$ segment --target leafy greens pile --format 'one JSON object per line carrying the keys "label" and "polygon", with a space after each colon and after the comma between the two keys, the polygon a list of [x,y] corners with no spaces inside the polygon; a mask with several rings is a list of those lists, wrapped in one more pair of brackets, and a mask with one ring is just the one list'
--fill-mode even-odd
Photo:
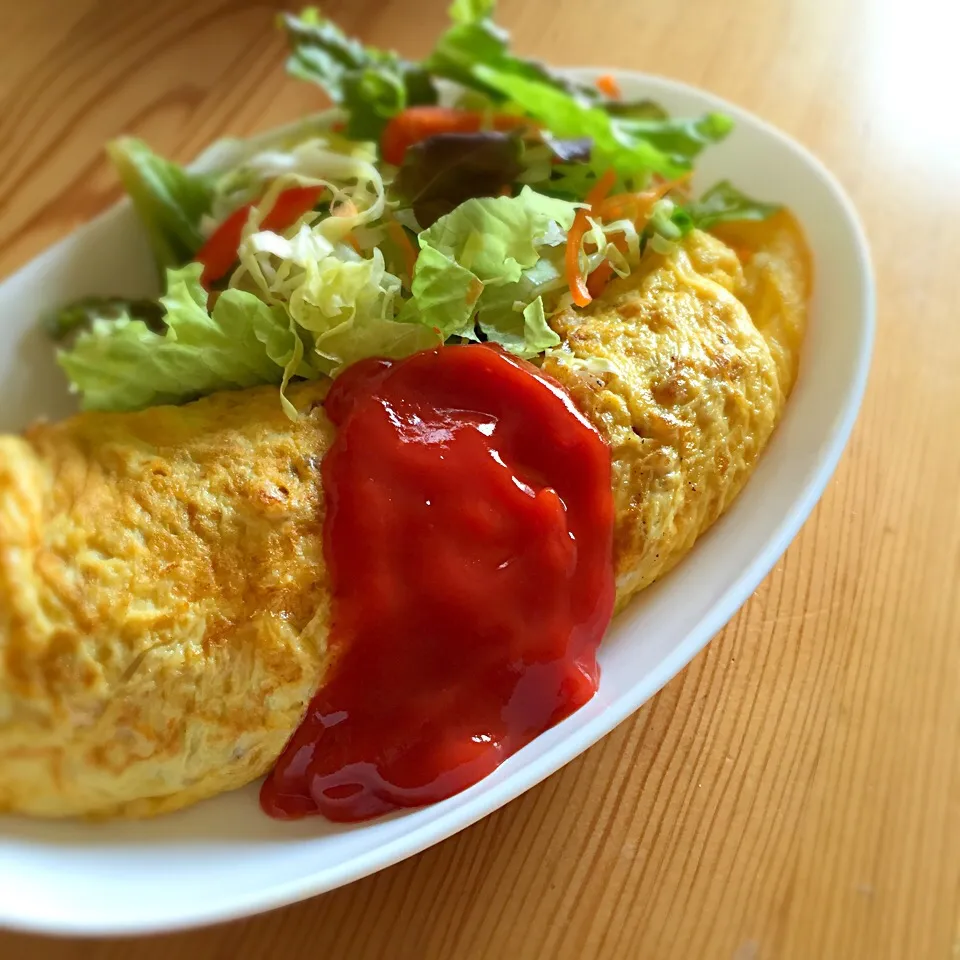
{"label": "leafy greens pile", "polygon": [[611,275],[629,275],[648,244],[663,253],[686,233],[727,220],[765,218],[776,208],[747,198],[728,183],[719,184],[695,202],[686,202],[682,184],[700,151],[728,135],[732,121],[718,113],[687,119],[670,117],[651,100],[626,101],[511,53],[508,35],[492,21],[492,0],[454,0],[450,26],[421,64],[359,44],[313,9],[280,18],[291,44],[288,72],[320,86],[340,109],[286,129],[267,142],[231,144],[230,159],[213,172],[192,172],[153,154],[142,142],[126,137],[108,146],[110,156],[145,228],[166,290],[157,302],[88,297],[48,318],[50,333],[64,344],[59,361],[88,409],[122,410],[182,402],[218,390],[276,382],[289,415],[297,415],[283,392],[291,379],[332,375],[365,356],[399,357],[449,341],[492,340],[518,356],[533,358],[560,343],[548,323],[550,312],[573,303],[583,306]]}

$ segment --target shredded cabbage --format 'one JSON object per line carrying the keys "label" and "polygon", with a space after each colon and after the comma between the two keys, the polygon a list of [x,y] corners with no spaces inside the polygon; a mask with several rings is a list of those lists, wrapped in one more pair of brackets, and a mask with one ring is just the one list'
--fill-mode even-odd
{"label": "shredded cabbage", "polygon": [[546,349],[543,357],[551,359],[576,372],[581,372],[596,375],[605,375],[622,376],[621,370],[610,358],[598,357],[578,357],[565,345],[560,347]]}

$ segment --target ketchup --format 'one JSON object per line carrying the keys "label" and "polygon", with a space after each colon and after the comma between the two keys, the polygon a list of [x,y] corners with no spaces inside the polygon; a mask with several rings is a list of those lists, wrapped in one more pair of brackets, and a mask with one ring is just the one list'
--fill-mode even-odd
{"label": "ketchup", "polygon": [[339,431],[321,466],[327,506],[323,546],[333,588],[331,672],[262,788],[260,801],[266,813],[284,820],[319,813],[334,821],[355,821],[444,799],[479,781],[529,741],[582,706],[597,691],[598,671],[595,654],[613,609],[611,457],[608,447],[562,389],[531,365],[488,345],[445,346],[399,361],[365,360],[349,368],[332,386],[324,407]]}

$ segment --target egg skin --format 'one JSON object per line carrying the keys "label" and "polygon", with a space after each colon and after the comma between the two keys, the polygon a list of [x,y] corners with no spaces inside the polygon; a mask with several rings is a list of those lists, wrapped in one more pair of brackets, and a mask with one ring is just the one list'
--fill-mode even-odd
{"label": "egg skin", "polygon": [[671,569],[730,504],[749,477],[778,420],[796,377],[806,321],[811,269],[802,232],[792,215],[784,212],[765,222],[743,224],[724,233],[734,246],[698,230],[665,256],[648,249],[638,270],[614,282],[587,309],[570,308],[551,319],[563,347],[545,361],[543,369],[561,383],[611,446],[616,514],[615,549],[618,611],[637,592]]}
{"label": "egg skin", "polygon": [[[321,404],[327,387],[320,382],[292,386],[289,396],[301,414],[294,424],[284,414],[273,386],[218,394],[191,404],[122,414],[88,413],[0,439],[0,810],[40,816],[142,817],[167,812],[251,782],[270,769],[331,667],[329,581],[323,555],[324,501],[318,466],[334,435]],[[783,212],[767,222],[721,226],[713,236],[696,231],[666,255],[648,251],[632,276],[614,282],[586,309],[568,308],[551,319],[563,348],[542,363],[611,445],[618,608],[677,563],[741,491],[775,427],[797,374],[811,279],[809,255],[796,220]]]}
{"label": "egg skin", "polygon": [[183,407],[159,407],[132,414],[85,413],[59,424],[34,426],[22,438],[0,437],[0,809],[48,817],[78,814],[141,816],[168,811],[249,782],[267,771],[295,728],[326,667],[329,589],[322,549],[324,508],[319,465],[333,432],[320,404],[326,386],[307,383],[291,393],[303,414],[295,425],[283,414],[275,387],[223,393]]}

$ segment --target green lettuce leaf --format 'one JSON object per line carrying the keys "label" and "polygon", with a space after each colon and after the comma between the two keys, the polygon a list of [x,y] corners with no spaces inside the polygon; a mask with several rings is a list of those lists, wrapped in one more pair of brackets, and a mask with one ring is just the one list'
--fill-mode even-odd
{"label": "green lettuce leaf", "polygon": [[177,164],[156,155],[140,140],[124,137],[107,144],[107,152],[146,230],[154,256],[160,270],[181,266],[191,260],[205,240],[200,228],[202,218],[211,208],[213,186],[211,177],[192,173]]}
{"label": "green lettuce leaf", "polygon": [[251,293],[230,289],[220,295],[212,311],[207,310],[207,295],[200,283],[201,265],[195,263],[167,273],[167,294],[160,299],[165,311],[165,333],[155,333],[143,321],[127,316],[110,320],[94,320],[91,329],[80,334],[72,349],[61,352],[58,359],[75,389],[81,394],[83,409],[110,410],[133,410],[156,404],[181,403],[218,390],[240,388],[267,383],[281,383],[291,375],[317,376],[310,366],[298,360],[304,349],[285,311],[267,305]]}
{"label": "green lettuce leaf", "polygon": [[506,312],[518,312],[536,299],[554,291],[567,289],[567,283],[564,270],[564,245],[553,247],[541,247],[538,252],[540,256],[536,263],[522,272],[518,280],[512,283],[486,287],[480,305],[480,323],[482,328],[484,323],[495,324],[497,315]]}
{"label": "green lettuce leaf", "polygon": [[540,259],[532,266],[524,270],[517,282],[485,288],[477,315],[477,326],[486,338],[500,344],[504,349],[528,359],[559,343],[560,339],[547,325],[543,304],[543,297],[567,289],[567,281],[564,271],[564,245],[540,247]]}
{"label": "green lettuce leaf", "polygon": [[472,272],[485,284],[505,284],[518,281],[524,269],[533,266],[539,258],[538,241],[547,231],[552,221],[567,231],[572,224],[576,209],[571,203],[543,196],[526,186],[517,197],[476,198],[468,200],[419,235],[420,248],[433,247]]}
{"label": "green lettuce leaf", "polygon": [[487,340],[496,341],[515,354],[529,358],[560,341],[547,325],[541,295],[566,287],[562,266],[563,244],[556,242],[572,224],[576,208],[571,204],[543,196],[525,187],[517,197],[477,198],[468,200],[419,235],[421,250],[414,277],[412,300],[423,322],[434,323],[446,337],[454,335],[475,339],[474,322]]}
{"label": "green lettuce leaf", "polygon": [[347,36],[331,21],[321,16],[317,8],[307,8],[298,16],[287,14],[281,16],[280,23],[286,32],[291,49],[286,68],[291,75],[319,85],[333,101],[348,110],[347,137],[359,140],[377,140],[389,119],[409,106],[436,103],[437,93],[429,74],[422,66],[404,60],[394,53],[363,46]]}
{"label": "green lettuce leaf", "polygon": [[699,119],[670,119],[661,106],[650,100],[622,101],[604,98],[593,84],[577,82],[538,63],[510,53],[509,35],[492,21],[493,0],[456,0],[449,10],[453,25],[440,39],[424,66],[430,71],[480,93],[493,102],[511,101],[546,125],[553,136],[568,139],[590,138],[597,146],[597,163],[615,167],[624,181],[636,186],[651,172],[673,178],[690,169],[690,162],[706,145],[720,141],[731,129],[733,121],[721,114],[711,114]]}
{"label": "green lettuce leaf", "polygon": [[495,316],[487,312],[481,313],[478,323],[488,341],[496,342],[510,352],[523,358],[529,359],[549,348],[559,345],[562,340],[547,324],[542,298],[538,297],[519,311],[504,312]]}
{"label": "green lettuce leaf", "polygon": [[323,356],[319,364],[328,374],[335,375],[348,366],[365,358],[374,357],[399,359],[420,351],[442,345],[440,334],[421,323],[404,321],[400,316],[396,320],[381,319],[376,323],[369,323],[358,317],[353,317],[336,326],[317,338],[317,352]]}
{"label": "green lettuce leaf", "polygon": [[454,259],[431,246],[424,246],[418,256],[412,286],[412,299],[409,303],[411,311],[415,308],[417,321],[439,331],[444,341],[454,335],[476,340],[473,317],[477,301],[484,289],[484,285],[474,273],[458,263]]}
{"label": "green lettuce leaf", "polygon": [[542,63],[516,56],[509,49],[509,34],[492,21],[495,3],[490,0],[456,0],[448,10],[454,24],[441,36],[424,65],[430,73],[458,83],[469,90],[474,90],[496,103],[505,99],[504,93],[495,84],[490,84],[477,68],[483,66],[503,75],[515,76],[562,91],[587,104],[599,99],[599,93],[593,85],[581,84],[551,70]]}
{"label": "green lettuce leaf", "polygon": [[627,101],[621,100],[607,100],[603,102],[602,107],[611,116],[620,118],[644,120],[663,120],[668,118],[669,114],[660,104],[653,100],[644,98],[640,100]]}
{"label": "green lettuce leaf", "polygon": [[497,196],[504,186],[511,185],[524,168],[521,162],[524,147],[518,137],[493,131],[473,133],[435,135],[408,148],[401,168],[393,184],[395,195],[412,207],[418,223],[425,229],[469,198]]}
{"label": "green lettuce leaf", "polygon": [[721,142],[732,130],[734,125],[732,119],[724,114],[713,112],[698,118],[658,118],[613,120],[620,135],[627,133],[630,137],[643,140],[653,145],[680,165],[690,166],[693,160],[708,146]]}
{"label": "green lettuce leaf", "polygon": [[63,342],[85,330],[91,330],[95,321],[107,322],[127,318],[142,320],[152,332],[161,333],[165,328],[162,306],[155,300],[92,296],[82,298],[46,314],[41,319],[41,323],[52,340]]}
{"label": "green lettuce leaf", "polygon": [[567,284],[563,268],[563,246],[552,249],[541,249],[542,255],[536,264],[523,271],[519,280],[514,283],[485,289],[477,316],[477,325],[487,340],[499,343],[507,350],[527,359],[559,343],[561,339],[547,326],[543,304],[543,296],[565,289]]}
{"label": "green lettuce leaf", "polygon": [[587,162],[573,162],[553,164],[549,179],[534,184],[537,190],[553,197],[574,202],[583,202],[586,196],[598,180],[597,171]]}
{"label": "green lettuce leaf", "polygon": [[718,223],[742,220],[764,220],[782,209],[779,205],[761,202],[747,196],[727,181],[721,181],[704,193],[699,200],[680,206],[668,197],[658,201],[654,206],[646,231],[655,249],[663,253],[669,252],[673,243],[680,239],[694,229],[708,230]]}
{"label": "green lettuce leaf", "polygon": [[688,205],[686,209],[694,225],[698,228],[706,230],[718,223],[742,220],[764,220],[783,209],[780,205],[758,201],[748,196],[725,180],[718,183],[708,190],[695,202]]}
{"label": "green lettuce leaf", "polygon": [[[640,185],[652,174],[674,179],[692,168],[692,145],[698,136],[704,141],[711,136],[720,137],[730,130],[717,118],[695,122],[702,125],[693,133],[681,121],[619,120],[597,106],[586,106],[564,92],[525,78],[502,73],[488,66],[479,65],[474,68],[478,75],[530,115],[545,125],[555,137],[566,139],[589,137],[593,142],[590,166],[597,170],[613,167],[625,184]],[[658,144],[658,137],[669,150]]]}

